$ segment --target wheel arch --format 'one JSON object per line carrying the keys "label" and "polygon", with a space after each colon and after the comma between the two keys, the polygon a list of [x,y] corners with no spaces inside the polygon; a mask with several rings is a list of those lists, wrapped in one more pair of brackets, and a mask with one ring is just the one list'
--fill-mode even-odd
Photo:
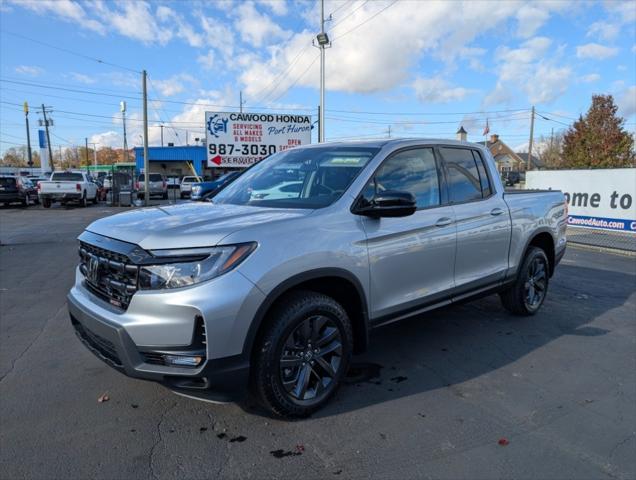
{"label": "wheel arch", "polygon": [[282,282],[269,293],[258,309],[250,326],[243,348],[243,354],[251,360],[254,349],[265,330],[268,324],[267,315],[285,295],[293,291],[302,290],[309,290],[324,293],[340,303],[347,312],[352,324],[354,339],[354,352],[359,353],[365,351],[368,345],[368,311],[365,293],[358,279],[352,274],[346,270],[337,268],[322,268],[301,273]]}
{"label": "wheel arch", "polygon": [[551,277],[554,272],[556,264],[555,261],[555,238],[549,230],[540,230],[542,231],[535,232],[529,239],[524,250],[522,259],[525,258],[530,247],[537,247],[543,250],[548,258],[549,266],[549,273]]}

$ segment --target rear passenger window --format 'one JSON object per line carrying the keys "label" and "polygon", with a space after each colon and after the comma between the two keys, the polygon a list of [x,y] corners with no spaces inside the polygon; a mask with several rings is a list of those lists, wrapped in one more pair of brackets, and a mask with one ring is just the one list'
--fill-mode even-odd
{"label": "rear passenger window", "polygon": [[437,169],[433,149],[429,148],[423,148],[404,151],[397,154],[385,161],[378,170],[363,194],[369,202],[375,194],[379,194],[385,191],[404,191],[412,193],[415,197],[418,208],[426,208],[440,205],[440,193]]}
{"label": "rear passenger window", "polygon": [[483,198],[489,197],[491,195],[492,191],[487,173],[483,159],[477,151],[473,150],[472,152],[477,166],[480,179],[481,189]]}
{"label": "rear passenger window", "polygon": [[459,148],[442,148],[440,150],[447,168],[449,192],[451,202],[460,203],[480,199],[482,198],[482,192],[480,178],[476,163],[471,150]]}

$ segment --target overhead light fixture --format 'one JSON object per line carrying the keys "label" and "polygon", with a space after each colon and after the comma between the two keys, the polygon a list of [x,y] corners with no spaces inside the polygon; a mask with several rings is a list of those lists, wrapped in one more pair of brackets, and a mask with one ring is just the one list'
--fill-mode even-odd
{"label": "overhead light fixture", "polygon": [[317,35],[317,41],[320,46],[328,45],[330,42],[328,35],[326,32],[322,32]]}

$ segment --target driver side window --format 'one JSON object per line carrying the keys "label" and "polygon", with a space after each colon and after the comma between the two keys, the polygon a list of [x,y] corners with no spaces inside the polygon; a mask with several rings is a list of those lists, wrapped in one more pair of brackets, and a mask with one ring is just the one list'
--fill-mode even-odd
{"label": "driver side window", "polygon": [[385,191],[404,191],[412,193],[416,199],[417,208],[428,208],[440,205],[440,192],[437,168],[432,148],[421,148],[403,151],[387,159],[379,168],[363,192],[363,197],[370,202],[376,194],[380,194]]}

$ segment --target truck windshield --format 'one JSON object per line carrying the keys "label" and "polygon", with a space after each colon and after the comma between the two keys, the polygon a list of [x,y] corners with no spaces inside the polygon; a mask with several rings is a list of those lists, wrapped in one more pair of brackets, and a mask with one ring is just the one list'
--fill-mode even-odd
{"label": "truck windshield", "polygon": [[53,173],[52,178],[51,176],[51,181],[64,181],[83,182],[83,176],[81,173],[65,172],[61,172],[59,173]]}
{"label": "truck windshield", "polygon": [[279,208],[303,208],[310,209],[326,207],[339,199],[355,178],[365,166],[378,152],[379,148],[326,146],[313,148],[299,148],[279,153],[265,159],[246,171],[226,187],[213,199],[213,203],[257,206]]}

